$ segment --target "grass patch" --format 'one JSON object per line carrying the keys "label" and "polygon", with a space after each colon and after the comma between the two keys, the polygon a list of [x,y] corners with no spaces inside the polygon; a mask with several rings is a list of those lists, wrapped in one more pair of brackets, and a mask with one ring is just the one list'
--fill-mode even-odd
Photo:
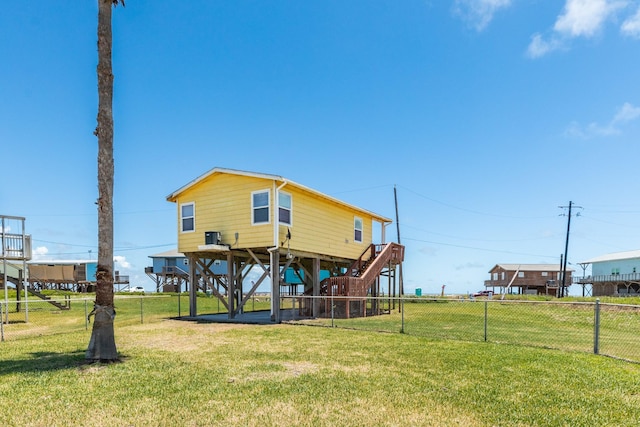
{"label": "grass patch", "polygon": [[282,425],[325,426],[401,425],[476,426],[570,425],[575,426],[609,425],[635,426],[640,418],[640,365],[585,354],[478,342],[454,342],[436,341],[416,336],[291,325],[262,326],[201,324],[167,320],[116,327],[116,338],[124,363],[108,365],[82,365],[89,332],[80,332],[0,343],[0,395],[4,404],[0,406],[0,425],[92,425],[97,426],[130,425],[142,426],[173,425],[196,426],[213,425],[247,426]]}

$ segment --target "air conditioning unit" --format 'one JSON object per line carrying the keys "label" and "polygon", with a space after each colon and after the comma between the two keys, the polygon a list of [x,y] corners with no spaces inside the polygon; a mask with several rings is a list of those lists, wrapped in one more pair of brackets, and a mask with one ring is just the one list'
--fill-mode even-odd
{"label": "air conditioning unit", "polygon": [[221,233],[216,231],[209,231],[205,232],[205,244],[208,245],[217,245],[221,244]]}

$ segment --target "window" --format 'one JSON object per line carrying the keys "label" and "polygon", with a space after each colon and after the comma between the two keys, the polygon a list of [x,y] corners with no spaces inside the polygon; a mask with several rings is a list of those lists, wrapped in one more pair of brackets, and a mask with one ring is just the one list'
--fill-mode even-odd
{"label": "window", "polygon": [[181,205],[180,209],[181,225],[181,232],[191,232],[195,231],[195,205],[192,201],[191,203],[186,203]]}
{"label": "window", "polygon": [[518,274],[519,279],[520,278],[523,278],[524,276],[524,272],[520,271]]}
{"label": "window", "polygon": [[619,275],[620,273],[619,268],[612,268],[612,275]]}
{"label": "window", "polygon": [[290,194],[281,192],[278,195],[279,219],[280,223],[288,225],[291,225],[292,197]]}
{"label": "window", "polygon": [[506,276],[506,273],[504,272],[501,273],[502,280],[505,280]]}
{"label": "window", "polygon": [[252,192],[252,224],[262,224],[269,223],[269,206],[270,192],[268,190],[264,191]]}
{"label": "window", "polygon": [[547,277],[548,275],[548,273],[547,272],[543,272],[540,274],[544,277]]}
{"label": "window", "polygon": [[361,218],[354,218],[354,241],[357,242],[362,242],[363,222]]}

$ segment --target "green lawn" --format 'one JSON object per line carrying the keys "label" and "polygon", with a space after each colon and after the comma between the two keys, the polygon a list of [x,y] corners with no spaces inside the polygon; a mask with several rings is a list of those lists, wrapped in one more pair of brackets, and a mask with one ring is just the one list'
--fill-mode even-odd
{"label": "green lawn", "polygon": [[640,365],[589,354],[492,343],[435,340],[413,335],[291,325],[262,326],[203,324],[157,319],[146,322],[118,324],[115,337],[124,362],[110,365],[81,365],[91,332],[82,331],[0,343],[0,425],[63,426],[71,425],[114,426],[208,426],[213,425],[244,426],[300,425],[305,426],[410,426],[421,425],[446,426],[636,426],[640,416]]}

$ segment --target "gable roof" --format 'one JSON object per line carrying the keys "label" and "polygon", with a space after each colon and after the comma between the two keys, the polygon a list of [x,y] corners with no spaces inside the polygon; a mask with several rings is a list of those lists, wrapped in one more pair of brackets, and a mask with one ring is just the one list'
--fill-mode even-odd
{"label": "gable roof", "polygon": [[635,250],[631,251],[626,251],[607,254],[603,255],[581,262],[581,264],[591,264],[593,263],[610,261],[631,259],[640,258],[640,250]]}
{"label": "gable roof", "polygon": [[[497,268],[501,268],[507,271],[515,271],[519,269],[520,271],[551,272],[560,270],[560,264],[496,264],[490,271],[490,272]],[[567,266],[567,271],[573,271],[575,270]]]}
{"label": "gable roof", "polygon": [[328,201],[363,213],[383,223],[392,223],[391,219],[361,208],[338,199],[278,175],[267,174],[223,168],[215,167],[172,193],[166,197],[166,201],[175,202],[180,194],[196,185],[210,176],[217,174],[226,174],[250,177],[283,183],[319,197]]}

